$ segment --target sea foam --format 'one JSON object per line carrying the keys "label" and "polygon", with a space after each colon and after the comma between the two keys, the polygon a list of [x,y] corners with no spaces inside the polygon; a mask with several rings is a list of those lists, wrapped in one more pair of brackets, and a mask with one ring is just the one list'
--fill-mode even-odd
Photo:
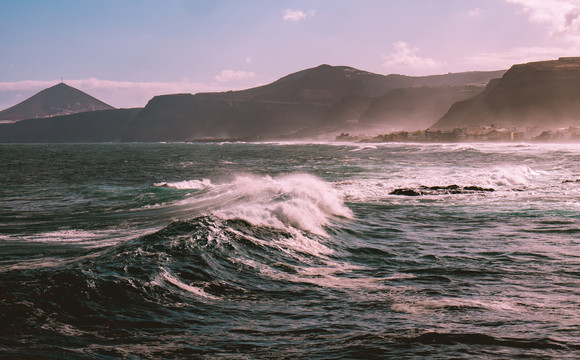
{"label": "sea foam", "polygon": [[161,272],[160,275],[155,278],[152,284],[162,287],[167,287],[167,284],[170,284],[180,289],[197,296],[215,300],[219,299],[219,298],[207,293],[203,288],[189,284],[183,282],[175,276],[170,273],[166,268],[160,267]]}
{"label": "sea foam", "polygon": [[191,185],[203,184],[205,191],[200,194],[196,194],[184,201],[190,209],[212,214],[225,220],[238,219],[246,221],[257,226],[266,226],[286,230],[300,230],[324,236],[326,235],[325,226],[329,225],[333,217],[351,218],[353,215],[350,209],[345,205],[341,196],[330,184],[312,175],[306,174],[291,174],[275,176],[246,174],[235,176],[233,180],[224,183],[214,184],[207,180],[186,182]]}
{"label": "sea foam", "polygon": [[159,187],[165,187],[177,189],[184,189],[199,190],[207,188],[211,186],[211,181],[207,179],[201,180],[191,180],[176,182],[167,182],[155,183],[154,186]]}
{"label": "sea foam", "polygon": [[[336,181],[334,185],[344,198],[350,201],[358,202],[383,201],[394,189],[428,187],[443,187],[454,185],[461,187],[475,186],[485,188],[494,189],[495,193],[504,196],[506,192],[509,193],[522,188],[541,188],[562,182],[556,176],[546,171],[533,169],[524,165],[507,166],[442,168],[437,166],[411,167],[397,167],[380,174],[376,178]],[[470,196],[481,196],[481,193],[475,193]],[[492,196],[489,192],[486,196]]]}

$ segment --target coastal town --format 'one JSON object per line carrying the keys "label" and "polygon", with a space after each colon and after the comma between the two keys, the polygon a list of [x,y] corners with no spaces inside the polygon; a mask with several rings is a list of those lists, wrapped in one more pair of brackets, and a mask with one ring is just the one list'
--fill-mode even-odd
{"label": "coastal town", "polygon": [[451,130],[440,130],[430,129],[411,131],[400,131],[376,135],[377,136],[352,135],[344,132],[336,137],[336,141],[345,141],[367,143],[396,142],[509,142],[527,141],[548,142],[580,142],[580,128],[576,127],[570,127],[558,129],[540,129],[536,128],[516,129],[501,128],[493,125],[489,126],[482,126],[462,128],[458,128]]}

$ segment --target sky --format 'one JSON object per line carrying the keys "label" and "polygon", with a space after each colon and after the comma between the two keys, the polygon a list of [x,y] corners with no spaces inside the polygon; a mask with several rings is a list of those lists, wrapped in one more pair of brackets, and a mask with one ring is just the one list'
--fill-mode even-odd
{"label": "sky", "polygon": [[343,65],[380,74],[428,75],[454,72],[508,69],[512,64],[555,59],[562,56],[580,56],[580,0],[275,0],[0,0],[0,110],[14,105],[41,90],[63,81],[116,107],[143,107],[154,95],[236,90],[267,84],[291,73],[322,64]]}

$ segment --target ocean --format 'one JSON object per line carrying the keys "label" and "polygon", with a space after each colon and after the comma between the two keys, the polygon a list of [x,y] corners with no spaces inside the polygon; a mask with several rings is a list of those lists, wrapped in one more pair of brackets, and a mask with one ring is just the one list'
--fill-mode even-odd
{"label": "ocean", "polygon": [[456,144],[408,143],[361,144],[347,143],[224,143],[160,144],[62,144],[0,145],[0,358],[29,359],[389,359],[580,359],[580,145],[572,144],[460,143]]}

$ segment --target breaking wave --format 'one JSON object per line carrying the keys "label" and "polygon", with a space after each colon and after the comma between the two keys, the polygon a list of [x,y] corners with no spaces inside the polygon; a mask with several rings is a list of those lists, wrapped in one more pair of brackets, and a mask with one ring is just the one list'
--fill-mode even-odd
{"label": "breaking wave", "polygon": [[201,180],[190,180],[170,183],[164,182],[154,184],[155,186],[160,187],[164,187],[176,189],[191,189],[200,190],[211,186],[211,181],[207,179]]}
{"label": "breaking wave", "polygon": [[189,188],[199,190],[190,197],[179,202],[177,206],[187,213],[198,215],[214,215],[225,220],[237,219],[246,221],[257,226],[265,226],[280,229],[305,231],[319,235],[327,235],[324,227],[329,225],[332,219],[339,217],[348,218],[353,216],[352,212],[343,202],[341,195],[328,183],[314,176],[306,174],[292,174],[275,176],[246,174],[235,176],[233,180],[220,183],[214,183],[206,179],[186,181],[174,183],[165,183],[163,186],[179,189]]}

